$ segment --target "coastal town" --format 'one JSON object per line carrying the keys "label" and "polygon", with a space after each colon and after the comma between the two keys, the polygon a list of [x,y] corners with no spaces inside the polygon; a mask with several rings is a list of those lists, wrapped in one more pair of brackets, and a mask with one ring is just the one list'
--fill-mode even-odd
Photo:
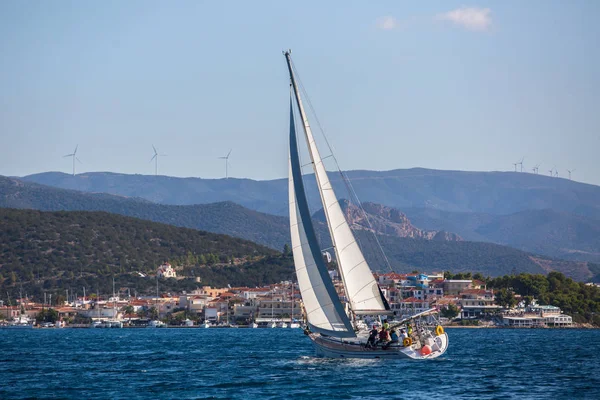
{"label": "coastal town", "polygon": [[[298,286],[292,282],[287,281],[262,287],[233,287],[217,288],[202,286],[190,292],[176,293],[160,293],[150,296],[131,296],[130,287],[115,288],[112,296],[103,297],[96,294],[82,295],[67,292],[60,305],[49,296],[41,303],[31,301],[25,296],[15,300],[15,304],[0,304],[0,326],[5,328],[96,327],[266,327],[275,328],[300,327],[304,311]],[[488,289],[485,282],[477,279],[446,279],[442,273],[418,273],[402,274],[390,272],[373,274],[393,312],[393,318],[399,320],[434,308],[440,311],[440,322],[445,326],[470,327],[577,327],[570,315],[563,313],[559,307],[552,305],[540,305],[535,298],[513,295],[507,301],[498,290]],[[164,263],[157,268],[155,280],[177,278],[177,272],[170,264]],[[336,270],[329,272],[340,297],[344,301],[343,284]]]}

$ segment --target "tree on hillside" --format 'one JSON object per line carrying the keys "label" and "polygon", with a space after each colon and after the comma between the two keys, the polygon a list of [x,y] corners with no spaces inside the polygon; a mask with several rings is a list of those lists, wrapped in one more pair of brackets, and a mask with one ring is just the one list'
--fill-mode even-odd
{"label": "tree on hillside", "polygon": [[495,298],[495,302],[499,305],[504,308],[511,308],[515,306],[517,302],[515,296],[514,292],[505,288],[504,288],[496,293]]}
{"label": "tree on hillside", "polygon": [[55,323],[58,319],[59,315],[57,311],[54,309],[51,308],[40,311],[35,318],[38,323],[46,322]]}
{"label": "tree on hillside", "polygon": [[452,304],[449,304],[447,308],[442,309],[441,314],[441,316],[445,318],[452,319],[457,317],[459,313],[459,310],[457,306],[451,303]]}

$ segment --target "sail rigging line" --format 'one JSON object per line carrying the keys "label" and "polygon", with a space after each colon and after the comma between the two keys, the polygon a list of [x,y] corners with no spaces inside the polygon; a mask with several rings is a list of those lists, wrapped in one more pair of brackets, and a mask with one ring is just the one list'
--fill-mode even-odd
{"label": "sail rigging line", "polygon": [[[303,84],[299,74],[293,62],[290,57],[291,65],[295,75],[295,79],[303,93],[309,108],[325,141],[329,150],[330,154],[327,158],[332,157],[337,169],[341,176],[342,180],[346,186],[350,197],[354,196],[358,206],[366,220],[372,232],[385,264],[392,273],[394,271],[384,250],[366,213],[350,181],[342,171],[335,155],[316,112],[313,106],[309,96]],[[357,243],[360,247],[360,243],[357,239]]]}
{"label": "sail rigging line", "polygon": [[[323,239],[321,237],[321,232],[317,230],[317,241],[322,248]],[[331,250],[336,251],[335,244],[325,249],[321,248],[322,257],[324,252]],[[310,210],[310,198],[309,194],[305,192],[305,196],[309,199],[308,204],[311,217],[316,210]],[[345,299],[349,299],[346,292],[346,287],[342,284],[342,294]],[[341,277],[343,276],[338,262],[336,262],[336,269]],[[311,162],[301,165],[301,168],[308,166],[312,167],[314,163],[311,158]],[[294,117],[294,125],[296,130],[298,130],[298,121]],[[306,179],[308,179],[308,175],[303,174],[302,176],[303,182],[306,182]],[[290,94],[292,98],[294,97],[292,84],[290,84],[290,88],[291,92]],[[298,157],[302,163],[302,155],[298,151]],[[333,239],[330,236],[329,239],[332,244],[334,243]],[[300,109],[296,108],[296,114],[299,114],[299,110]],[[298,138],[296,135],[297,145],[298,147]],[[297,115],[300,120],[302,115]],[[352,317],[355,315],[351,313]],[[311,171],[313,170],[311,167]],[[328,156],[331,157],[332,155]]]}
{"label": "sail rigging line", "polygon": [[373,226],[368,215],[364,209],[362,203],[358,197],[349,178],[338,168],[343,181],[348,189],[351,196],[354,196],[357,205],[359,209],[362,213],[372,233],[376,243],[380,251],[380,254],[383,258],[385,263],[390,271],[390,272],[394,272],[394,271],[384,250]]}
{"label": "sail rigging line", "polygon": [[[299,78],[299,74],[290,56],[286,55],[290,72],[291,83],[292,89],[295,84],[296,86],[296,90],[300,89],[304,94],[308,102],[310,108],[314,116],[318,126],[322,133],[324,132],[314,110],[314,109],[302,82]],[[346,297],[350,300],[350,297],[347,292],[348,288],[345,275],[342,270],[340,257],[338,255],[336,262],[342,281]],[[301,109],[301,105],[299,97],[299,93],[294,93],[298,110],[301,116],[303,127],[306,137],[306,126],[308,123],[308,119],[303,118]],[[314,138],[311,142],[307,136],[307,142],[309,149],[309,155],[313,164],[313,168],[318,187],[320,186],[318,180],[312,152],[310,150],[310,145],[314,143]],[[333,231],[330,230],[331,243],[335,253],[337,253],[337,248],[334,236],[333,235]],[[323,135],[334,160],[336,159],[324,134]],[[329,218],[327,212],[324,208],[324,213],[327,221]],[[324,207],[323,195],[320,192],[321,200]],[[349,310],[353,310],[351,306]],[[350,315],[354,315],[352,311]]]}
{"label": "sail rigging line", "polygon": [[[356,337],[351,323],[340,300],[324,263],[311,219],[304,186],[298,148],[298,139],[296,134],[293,101],[293,96],[290,100],[290,135],[289,139],[290,151],[289,171],[290,219],[293,252],[296,271],[300,289],[303,294],[304,306],[307,318],[307,324],[312,331],[342,337]],[[300,246],[293,246],[299,242]]]}
{"label": "sail rigging line", "polygon": [[303,84],[299,74],[293,62],[290,57],[291,65],[295,75],[295,79],[299,86],[306,100],[310,110],[325,141],[329,150],[330,154],[327,158],[332,157],[339,170],[339,165],[336,158],[328,139],[318,117],[306,90]]}
{"label": "sail rigging line", "polygon": [[[365,310],[373,310],[386,311],[379,290],[375,290],[378,286],[370,269],[340,207],[326,170],[320,156],[319,150],[312,132],[309,121],[304,109],[289,53],[285,53],[291,78],[295,93],[296,103],[302,118],[304,134],[307,144],[310,156],[314,163],[313,167],[318,186],[321,202],[324,206],[327,223],[340,267],[342,279],[353,313]],[[349,244],[348,250],[341,253],[337,250]],[[369,282],[370,290],[366,290],[362,286],[365,282]],[[356,261],[358,261],[355,266],[351,267]]]}

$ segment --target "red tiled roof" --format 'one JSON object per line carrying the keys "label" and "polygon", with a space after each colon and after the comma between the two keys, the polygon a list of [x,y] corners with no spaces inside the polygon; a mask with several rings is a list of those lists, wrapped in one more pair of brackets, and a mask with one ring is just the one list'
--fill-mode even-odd
{"label": "red tiled roof", "polygon": [[491,294],[490,292],[484,289],[465,289],[460,291],[460,294],[475,294],[480,295]]}
{"label": "red tiled roof", "polygon": [[382,276],[391,279],[403,279],[407,276],[405,274],[401,274],[390,272],[391,273],[387,273],[380,275]]}
{"label": "red tiled roof", "polygon": [[407,303],[421,303],[425,302],[424,300],[420,300],[416,298],[412,297],[404,299],[400,302]]}

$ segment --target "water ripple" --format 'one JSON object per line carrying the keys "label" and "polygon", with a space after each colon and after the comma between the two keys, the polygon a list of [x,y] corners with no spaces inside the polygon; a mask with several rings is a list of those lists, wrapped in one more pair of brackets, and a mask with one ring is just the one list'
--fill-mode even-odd
{"label": "water ripple", "polygon": [[384,398],[423,399],[441,398],[480,399],[600,398],[600,330],[491,330],[473,329],[449,330],[450,348],[444,357],[429,361],[395,360],[316,359],[309,341],[300,330],[282,329],[164,329],[64,330],[0,331],[0,399],[51,398],[80,399],[89,397],[107,399],[270,399],[293,398],[380,399]]}

